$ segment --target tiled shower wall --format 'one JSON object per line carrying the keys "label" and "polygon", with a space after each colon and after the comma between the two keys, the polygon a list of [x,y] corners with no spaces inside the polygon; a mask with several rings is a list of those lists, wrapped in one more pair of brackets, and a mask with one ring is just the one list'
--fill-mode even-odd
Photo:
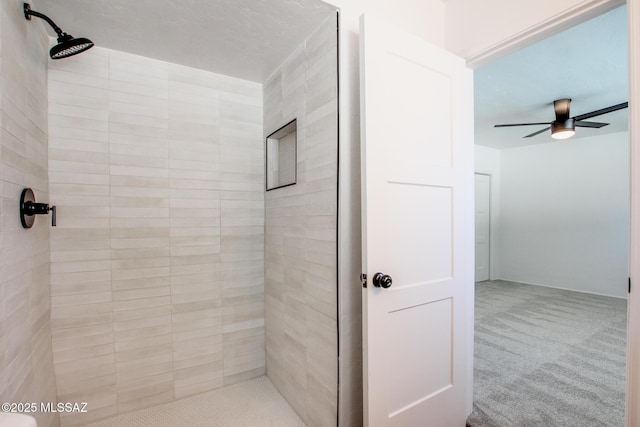
{"label": "tiled shower wall", "polygon": [[62,425],[72,425],[150,406],[264,374],[264,175],[262,133],[262,85],[105,49],[95,48],[68,61],[52,62],[49,77],[49,163],[50,199],[58,205],[58,226],[51,231],[51,275],[53,350],[59,401],[89,401],[89,413],[62,417]]}
{"label": "tiled shower wall", "polygon": [[[33,402],[37,404],[56,401],[56,396],[51,345],[49,275],[49,217],[39,217],[31,229],[22,229],[18,213],[19,197],[24,186],[34,189],[37,201],[49,202],[47,167],[47,82],[48,40],[41,22],[25,20],[20,0],[0,0],[0,277],[0,402],[26,403]],[[57,414],[37,411],[34,415],[41,427],[56,426],[60,423]]]}
{"label": "tiled shower wall", "polygon": [[308,426],[335,426],[337,417],[337,278],[336,269],[337,179],[337,42],[336,17],[331,15],[285,62],[264,85],[264,134],[268,135],[293,119],[297,119],[297,183],[292,186],[276,189],[266,193],[265,261],[266,265],[266,283],[265,287],[267,375]]}

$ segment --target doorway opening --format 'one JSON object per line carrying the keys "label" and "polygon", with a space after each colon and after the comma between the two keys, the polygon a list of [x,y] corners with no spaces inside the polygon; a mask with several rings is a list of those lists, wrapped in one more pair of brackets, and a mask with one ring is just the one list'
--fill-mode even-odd
{"label": "doorway opening", "polygon": [[[623,425],[625,411],[626,311],[629,223],[629,146],[627,109],[623,109],[592,118],[608,125],[597,128],[577,128],[575,138],[562,142],[552,142],[550,129],[529,137],[546,126],[496,128],[492,125],[506,123],[548,123],[554,120],[553,100],[571,98],[571,117],[628,101],[626,6],[620,7],[476,70],[476,173],[490,175],[489,231],[477,227],[476,246],[488,239],[488,276],[479,265],[485,262],[482,251],[476,263],[476,294],[474,410],[468,425],[579,425]],[[590,49],[568,49],[565,56],[554,53],[554,47],[578,46],[570,38],[580,38],[580,44]]]}

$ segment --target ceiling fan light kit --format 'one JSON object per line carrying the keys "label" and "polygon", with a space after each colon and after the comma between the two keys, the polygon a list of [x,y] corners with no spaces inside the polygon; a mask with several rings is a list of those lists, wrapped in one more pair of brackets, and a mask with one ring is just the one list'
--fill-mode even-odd
{"label": "ceiling fan light kit", "polygon": [[575,135],[575,127],[592,128],[600,128],[609,125],[609,123],[594,122],[586,121],[587,119],[623,109],[628,107],[628,102],[625,102],[577,116],[570,117],[570,108],[571,98],[563,98],[554,101],[555,120],[551,122],[523,123],[494,125],[494,127],[509,127],[520,126],[547,125],[548,127],[530,134],[524,136],[523,138],[528,138],[536,136],[545,132],[550,129],[552,138],[559,140],[567,139]]}
{"label": "ceiling fan light kit", "polygon": [[567,139],[575,135],[575,121],[572,117],[563,121],[555,121],[551,123],[551,137],[557,140],[562,140]]}

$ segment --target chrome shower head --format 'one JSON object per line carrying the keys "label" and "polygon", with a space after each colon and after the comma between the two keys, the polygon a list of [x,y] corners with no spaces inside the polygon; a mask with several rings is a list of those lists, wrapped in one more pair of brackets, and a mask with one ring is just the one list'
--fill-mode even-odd
{"label": "chrome shower head", "polygon": [[23,7],[25,18],[30,21],[32,16],[35,16],[44,20],[53,28],[57,35],[58,44],[54,46],[50,49],[50,57],[53,59],[62,59],[86,51],[95,45],[91,40],[84,38],[76,38],[64,32],[47,16],[38,12],[31,10],[30,4],[24,2]]}

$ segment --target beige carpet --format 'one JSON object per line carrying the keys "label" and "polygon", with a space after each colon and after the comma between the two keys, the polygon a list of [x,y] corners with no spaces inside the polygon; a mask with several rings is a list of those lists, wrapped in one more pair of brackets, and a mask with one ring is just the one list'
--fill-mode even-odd
{"label": "beige carpet", "polygon": [[120,415],[91,424],[85,427],[240,427],[263,427],[267,426],[290,427],[305,427],[305,425],[275,388],[267,377],[261,377],[256,379],[150,408]]}

